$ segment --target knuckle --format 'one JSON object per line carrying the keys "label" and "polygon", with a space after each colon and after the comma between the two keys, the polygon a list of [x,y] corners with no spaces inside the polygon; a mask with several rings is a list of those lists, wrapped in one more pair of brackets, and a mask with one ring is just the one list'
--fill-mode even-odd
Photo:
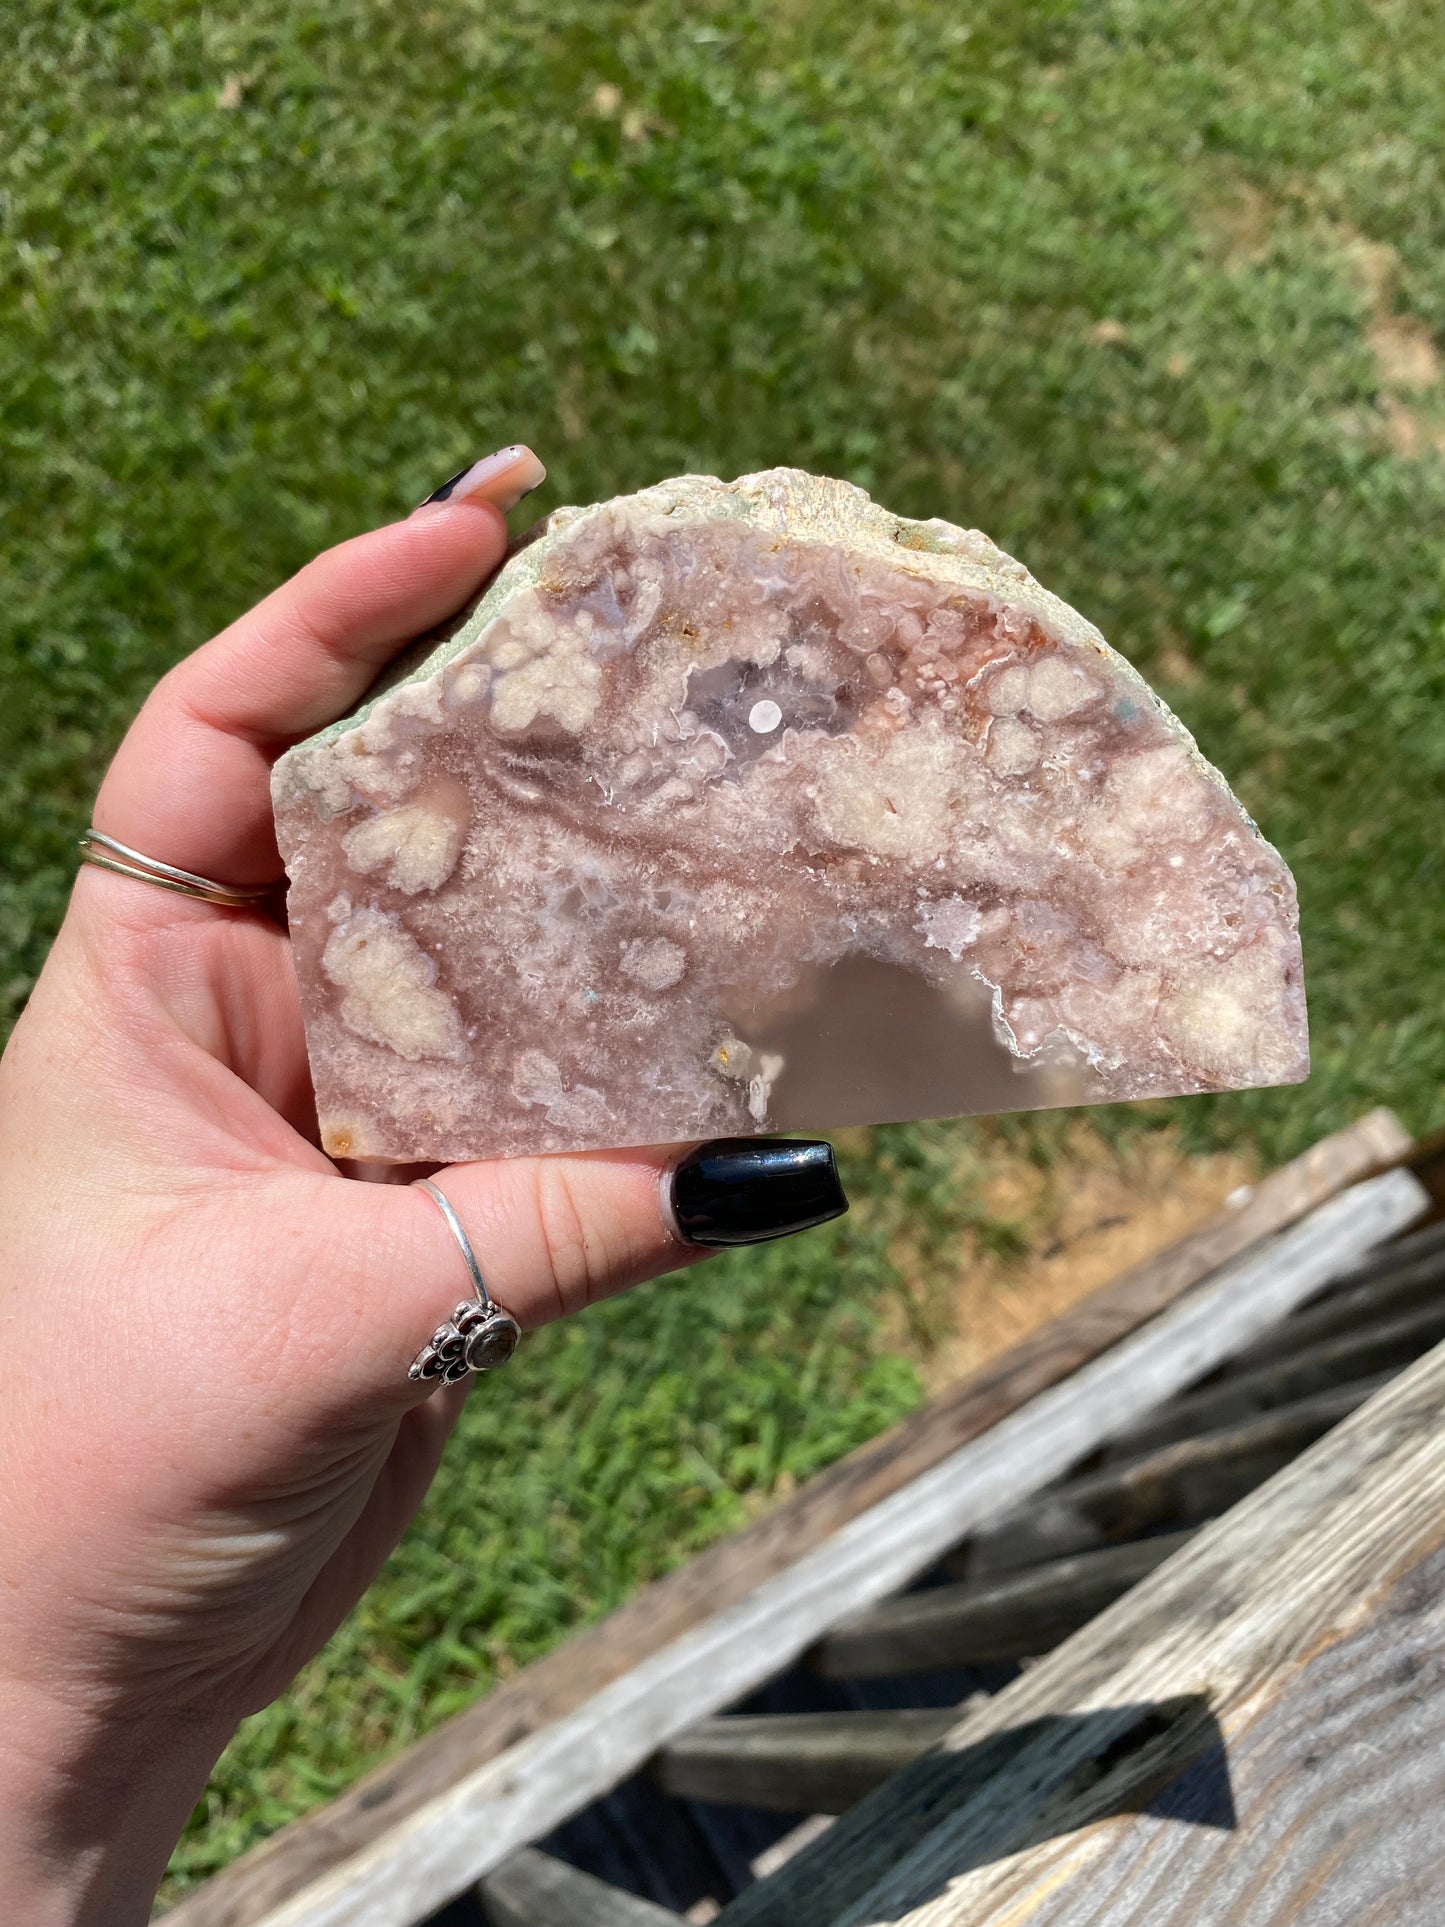
{"label": "knuckle", "polygon": [[589,1304],[603,1294],[612,1269],[606,1241],[591,1223],[574,1175],[563,1159],[539,1159],[533,1171],[533,1206],[540,1237],[542,1256],[560,1315]]}

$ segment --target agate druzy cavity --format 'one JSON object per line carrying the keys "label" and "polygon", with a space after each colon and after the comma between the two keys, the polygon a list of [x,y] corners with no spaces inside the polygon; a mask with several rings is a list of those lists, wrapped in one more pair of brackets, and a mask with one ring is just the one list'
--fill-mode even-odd
{"label": "agate druzy cavity", "polygon": [[323,1144],[334,1156],[406,1162],[686,1140],[1293,1082],[1308,1070],[1305,1012],[1293,879],[1178,722],[1093,627],[976,531],[892,516],[851,485],[781,468],[731,482],[688,476],[590,508],[557,510],[510,559],[477,605],[354,715],[289,752],[276,766],[273,791]]}

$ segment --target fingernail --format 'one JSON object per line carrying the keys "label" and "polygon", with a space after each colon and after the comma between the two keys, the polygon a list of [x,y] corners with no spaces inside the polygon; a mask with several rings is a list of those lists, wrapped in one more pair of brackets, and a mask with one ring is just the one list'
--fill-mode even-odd
{"label": "fingernail", "polygon": [[537,456],[526,445],[510,445],[466,467],[447,480],[418,506],[484,499],[505,513],[545,480],[547,471]]}
{"label": "fingernail", "polygon": [[677,1233],[689,1243],[713,1247],[749,1245],[788,1235],[841,1216],[848,1208],[831,1147],[825,1140],[719,1139],[692,1150],[674,1169],[664,1192]]}

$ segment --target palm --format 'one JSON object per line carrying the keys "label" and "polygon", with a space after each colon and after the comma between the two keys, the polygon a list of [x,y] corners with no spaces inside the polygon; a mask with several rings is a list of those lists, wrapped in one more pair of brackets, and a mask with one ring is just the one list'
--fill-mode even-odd
{"label": "palm", "polygon": [[[91,1127],[130,1111],[136,1092],[155,1085],[130,1179],[151,1194],[143,1228],[149,1257],[145,1304],[124,1306],[124,1317],[166,1337],[125,1386],[136,1416],[128,1472],[141,1489],[165,1493],[133,1544],[136,1586],[117,1627],[132,1670],[165,1699],[184,1699],[197,1645],[225,1655],[228,1697],[243,1711],[271,1699],[360,1594],[420,1499],[459,1404],[457,1392],[417,1407],[401,1396],[356,1407],[348,1347],[360,1339],[364,1298],[347,1305],[349,1256],[385,1234],[377,1215],[414,1201],[344,1180],[309,1139],[310,1087],[288,938],[261,915],[219,919],[158,895],[127,902],[100,975],[84,996],[116,1047],[100,1089],[86,1094]],[[188,1358],[188,1403],[178,1404],[170,1381],[172,1355]],[[166,955],[166,980],[158,996],[151,962],[157,947]],[[127,889],[97,875],[78,896]],[[295,1329],[315,1337],[309,1345],[277,1341]],[[331,1318],[317,1315],[320,1298],[335,1295]],[[195,1403],[207,1413],[203,1431],[193,1429]]]}
{"label": "palm", "polygon": [[[196,1039],[213,1059],[234,1073],[234,1081],[223,1086],[223,1113],[242,1142],[259,1128],[280,1160],[323,1172],[332,1168],[316,1147],[315,1114],[290,939],[279,927],[260,916],[209,924],[196,934],[203,988],[197,1014],[206,1034]],[[260,1116],[250,1094],[259,1099],[271,1122]],[[291,1130],[276,1132],[274,1120],[282,1120]]]}
{"label": "palm", "polygon": [[[330,1633],[370,1581],[423,1496],[466,1391],[463,1384],[430,1403],[398,1412],[355,1435],[346,1431],[323,1441],[318,1470],[325,1469],[316,1504],[299,1516],[288,1502],[279,1558],[290,1568],[289,1583],[278,1589],[271,1625],[256,1642],[250,1698],[256,1706],[270,1701]],[[343,1251],[353,1242],[355,1187],[333,1177],[334,1168],[316,1146],[315,1112],[290,941],[283,931],[257,918],[208,928],[207,972],[215,998],[210,1017],[232,1076],[215,1095],[238,1159],[251,1154],[320,1178],[312,1229],[324,1248]],[[276,1534],[278,1505],[260,1492],[256,1508],[264,1530]],[[274,1247],[256,1268],[261,1280],[285,1275]],[[274,1223],[294,1241],[294,1227],[284,1203]]]}

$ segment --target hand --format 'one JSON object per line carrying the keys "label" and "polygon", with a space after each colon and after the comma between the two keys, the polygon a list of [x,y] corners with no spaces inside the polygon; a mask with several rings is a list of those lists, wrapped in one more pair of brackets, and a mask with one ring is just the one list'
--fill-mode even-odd
{"label": "hand", "polygon": [[[89,866],[80,870],[66,922],[0,1069],[0,1380],[4,1387],[0,1505],[0,1884],[13,1918],[34,1924],[143,1921],[175,1838],[237,1720],[276,1695],[354,1604],[420,1503],[466,1389],[410,1384],[407,1363],[468,1289],[459,1251],[432,1201],[412,1188],[347,1179],[319,1150],[287,933],[265,914],[218,909]],[[467,601],[505,554],[503,513],[539,464],[523,449],[478,486],[330,551],[169,674],[154,690],[105,777],[95,826],[149,855],[234,885],[279,880],[267,778],[279,751],[350,707],[396,648]],[[663,1225],[659,1186],[670,1156],[661,1150],[456,1166],[439,1174],[498,1298],[528,1327],[704,1254]]]}

